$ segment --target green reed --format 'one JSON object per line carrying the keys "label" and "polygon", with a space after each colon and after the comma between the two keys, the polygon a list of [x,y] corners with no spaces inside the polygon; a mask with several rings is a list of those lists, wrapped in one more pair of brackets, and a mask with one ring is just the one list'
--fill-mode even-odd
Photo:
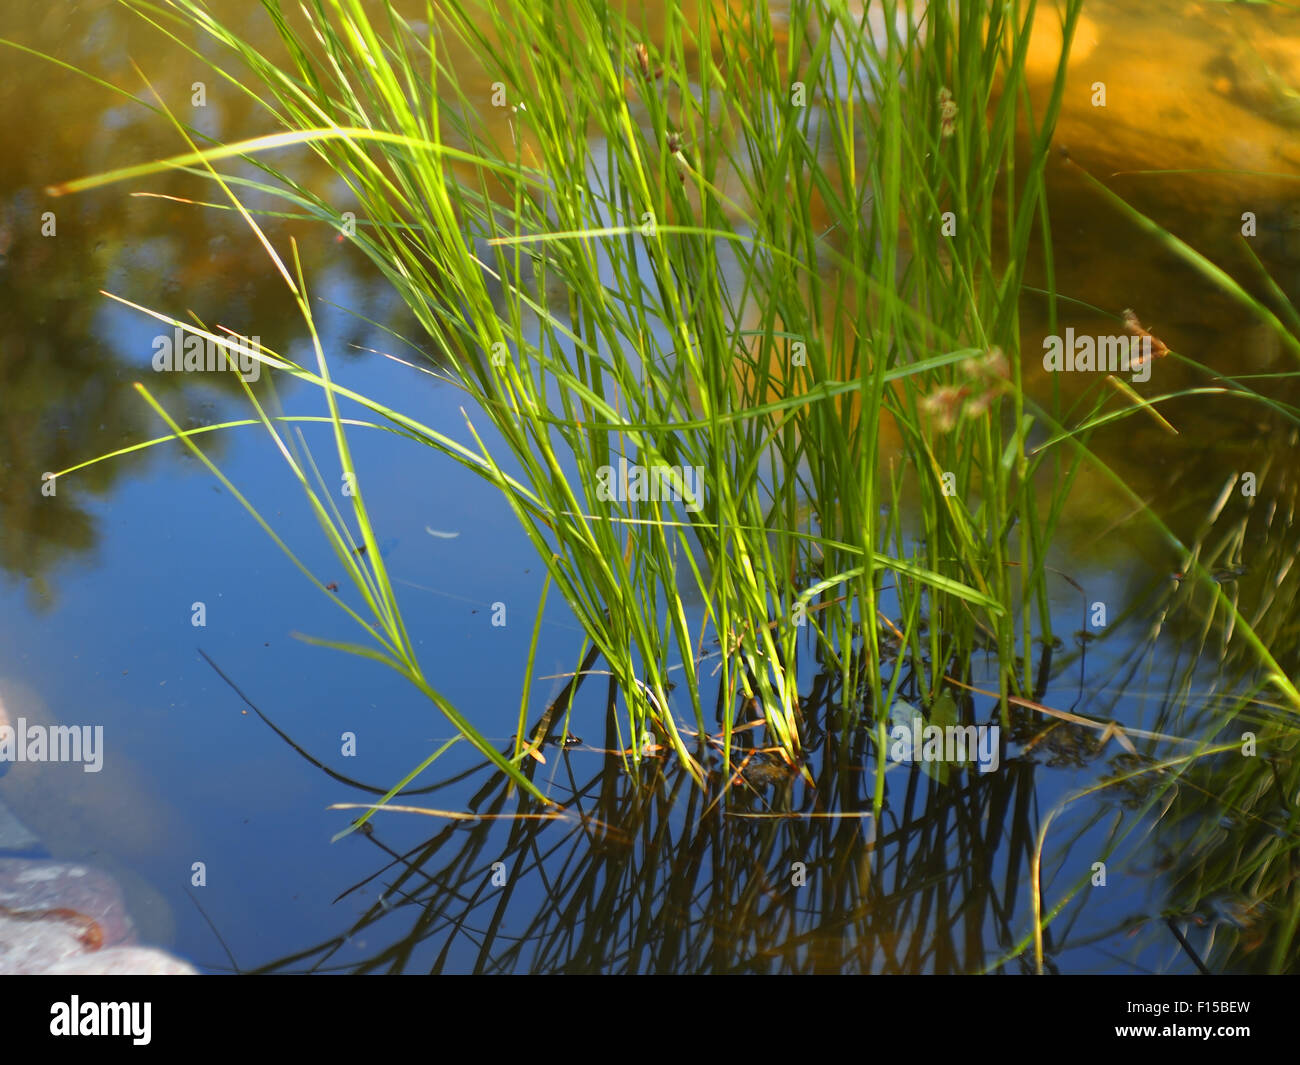
{"label": "green reed", "polygon": [[[314,0],[292,13],[267,0],[285,52],[270,58],[190,0],[132,6],[216,69],[231,91],[260,93],[279,132],[66,184],[67,192],[181,166],[221,182],[229,198],[268,190],[355,241],[422,323],[431,355],[466,393],[466,444],[333,382],[312,322],[303,269],[278,263],[317,345],[314,372],[262,351],[267,366],[321,388],[341,467],[349,469],[348,428],[384,426],[455,459],[499,488],[625,700],[615,740],[638,763],[653,739],[672,747],[687,774],[704,781],[704,645],[718,639],[726,705],[754,697],[776,742],[797,763],[803,738],[800,653],[838,675],[841,724],[869,717],[876,739],[875,812],[883,801],[888,713],[908,675],[907,698],[933,705],[948,677],[967,682],[974,647],[995,650],[1003,721],[1033,688],[1031,640],[1053,638],[1047,590],[1048,548],[1080,464],[1097,465],[1183,561],[1179,606],[1203,627],[1195,662],[1218,656],[1230,681],[1198,715],[1191,663],[1172,676],[1155,726],[1132,761],[1073,797],[1130,796],[1138,815],[1115,821],[1105,858],[1149,815],[1186,847],[1170,878],[1186,917],[1217,891],[1242,910],[1218,945],[1234,965],[1294,970],[1299,909],[1293,891],[1295,748],[1294,619],[1282,581],[1293,574],[1294,544],[1277,540],[1276,584],[1249,610],[1216,574],[1240,561],[1240,538],[1205,543],[1221,506],[1189,548],[1087,449],[1091,431],[1183,396],[1216,395],[1262,406],[1293,431],[1300,411],[1234,377],[1083,414],[1026,397],[1018,320],[1032,248],[1044,252],[1050,330],[1056,323],[1043,172],[1064,75],[1031,112],[1025,61],[1037,4],[930,3],[922,16],[887,2],[875,22],[840,2],[794,0],[780,26],[767,5],[663,4],[655,27],[593,0],[498,5],[459,0],[422,9],[423,27],[404,20],[394,4]],[[343,510],[250,392],[258,417],[293,467],[371,616],[353,615],[376,646],[342,648],[381,659],[406,674],[507,777],[536,797],[527,754],[548,728],[499,753],[430,686],[407,637],[360,491]],[[1104,201],[1255,311],[1296,352],[1294,308],[1275,311],[1208,261],[1097,185]],[[605,498],[603,472],[620,461],[705,472],[687,500]],[[1085,892],[1086,876],[1060,895],[1042,873],[1054,810],[1042,824],[1033,858],[1033,929],[1008,943],[1007,960],[1029,950],[1045,966],[1044,928]],[[348,185],[350,201],[335,204],[264,161],[263,150],[296,146],[319,154]],[[1242,718],[1272,747],[1268,760],[1227,762],[1220,730]],[[1247,826],[1224,841],[1200,807],[1217,803]],[[265,180],[218,175],[217,163],[252,160]],[[694,720],[680,723],[669,710],[670,670]],[[195,28],[225,49],[214,57],[186,43]],[[1070,1],[1060,8],[1067,45],[1081,5]],[[726,713],[718,749],[730,758],[733,715]],[[1274,931],[1266,950],[1248,933],[1262,924]],[[900,661],[882,668],[892,638]]]}
{"label": "green reed", "polygon": [[[842,3],[796,0],[779,30],[767,5],[664,4],[653,34],[623,10],[587,0],[502,5],[463,0],[425,8],[419,28],[390,4],[313,0],[292,13],[265,2],[285,50],[267,57],[192,0],[131,6],[204,60],[236,91],[258,92],[282,132],[62,185],[64,193],[180,165],[222,181],[225,190],[271,191],[353,239],[400,294],[427,332],[429,352],[466,392],[468,447],[331,382],[323,350],[314,374],[277,356],[271,364],[323,388],[343,469],[349,469],[340,396],[460,461],[498,487],[624,695],[627,757],[638,762],[653,735],[701,782],[705,772],[668,705],[673,669],[700,734],[705,731],[698,665],[708,633],[721,641],[723,691],[758,701],[774,740],[796,761],[800,750],[799,651],[839,671],[846,694],[865,690],[881,744],[896,683],[881,671],[882,620],[894,627],[932,702],[950,668],[962,673],[976,643],[997,648],[1001,697],[1029,687],[1033,636],[1051,636],[1045,585],[1046,550],[1079,454],[1066,448],[1031,455],[1026,440],[1040,413],[1024,398],[1018,315],[1031,237],[1047,234],[1042,173],[1064,77],[1031,114],[1023,80],[1035,5],[929,4],[922,20],[905,5],[880,4],[880,20]],[[350,189],[350,203],[334,203],[259,160],[267,181],[220,177],[213,164],[297,144],[319,153]],[[387,646],[414,676],[395,600],[372,549],[374,608]],[[674,500],[606,490],[621,462],[679,471],[662,483]],[[185,42],[195,27],[225,49],[213,59]],[[346,518],[336,510],[325,523],[333,539],[345,542]],[[1081,5],[1068,2],[1061,15],[1068,43]],[[475,423],[490,424],[501,443],[486,447]],[[280,265],[296,295],[306,282]],[[525,757],[522,733],[509,763]],[[845,700],[846,721],[863,705]],[[703,619],[684,604],[698,596]]]}

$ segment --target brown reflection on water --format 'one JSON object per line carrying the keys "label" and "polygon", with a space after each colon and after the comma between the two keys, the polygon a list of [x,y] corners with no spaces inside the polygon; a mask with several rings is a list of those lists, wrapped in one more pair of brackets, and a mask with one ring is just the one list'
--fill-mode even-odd
{"label": "brown reflection on water", "polygon": [[[275,123],[242,90],[219,80],[207,66],[116,3],[50,5],[24,2],[6,7],[2,35],[119,87],[141,103],[40,58],[5,47],[0,102],[7,119],[0,131],[0,464],[0,567],[26,578],[32,604],[39,610],[54,601],[48,573],[96,546],[96,529],[87,502],[107,495],[125,474],[141,470],[139,455],[114,459],[60,479],[55,496],[42,495],[43,475],[167,432],[131,385],[142,380],[183,427],[211,423],[217,400],[239,393],[232,375],[154,373],[152,337],[173,330],[106,300],[101,289],[177,318],[226,326],[282,352],[302,333],[302,324],[265,253],[235,213],[160,197],[223,202],[214,182],[187,174],[163,175],[58,199],[45,192],[52,183],[177,154],[187,147],[167,120],[141,104],[155,101],[129,60],[133,60],[178,119],[215,138],[230,140],[276,131]],[[261,218],[268,235],[283,254],[294,236],[314,277],[341,275],[356,299],[348,309],[390,323],[397,331],[417,335],[389,296],[375,294],[372,269],[355,250],[318,222]],[[271,155],[267,160],[338,196],[340,212],[349,206],[344,192],[305,149]],[[260,6],[229,2],[214,7],[274,55],[276,37]],[[332,338],[343,357],[371,334],[361,323]],[[246,198],[253,208],[284,210],[284,204],[253,193]],[[204,447],[219,457],[226,446],[221,434],[209,434]],[[255,168],[238,162],[225,172],[263,178]],[[206,107],[193,106],[194,84],[205,82]],[[146,461],[175,460],[177,444]]]}
{"label": "brown reflection on water", "polygon": [[[1128,307],[1174,351],[1211,369],[1206,375],[1168,358],[1154,362],[1150,381],[1132,386],[1142,395],[1215,385],[1211,375],[1266,374],[1297,370],[1297,358],[1248,310],[1190,265],[1110,207],[1080,174],[1083,169],[1223,269],[1275,311],[1280,305],[1251,257],[1257,255],[1287,299],[1300,299],[1300,243],[1295,204],[1300,190],[1300,152],[1294,145],[1300,114],[1300,16],[1280,7],[1172,2],[1137,6],[1099,0],[1087,5],[1077,34],[1047,173],[1057,290],[1062,295],[1056,331],[1096,336],[1125,334],[1121,313]],[[1218,395],[1181,398],[1159,408],[1178,431],[1176,437],[1143,413],[1099,430],[1092,445],[1186,541],[1228,478],[1266,463],[1296,464],[1293,437],[1280,418],[1254,403]],[[1022,318],[1024,362],[1040,366],[1028,388],[1045,397],[1056,383],[1068,399],[1107,389],[1097,374],[1059,374],[1054,382],[1040,369],[1048,323],[1045,300],[1029,295]],[[1044,92],[1060,40],[1053,12],[1040,14],[1030,66]],[[1082,522],[1092,530],[1088,551],[1103,550],[1096,540],[1116,528],[1129,504],[1113,503]],[[1253,381],[1260,392],[1294,402],[1299,392],[1292,381]],[[1100,483],[1080,494],[1099,503],[1113,493]],[[1029,284],[1043,285],[1046,276],[1037,260],[1030,265]],[[1244,213],[1255,215],[1256,235],[1243,238]],[[1275,478],[1259,490],[1268,495],[1278,487]]]}

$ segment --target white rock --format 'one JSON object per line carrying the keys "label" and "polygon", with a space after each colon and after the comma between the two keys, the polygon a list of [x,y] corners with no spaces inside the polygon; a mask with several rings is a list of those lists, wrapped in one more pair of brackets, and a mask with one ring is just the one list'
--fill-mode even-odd
{"label": "white rock", "polygon": [[42,975],[198,975],[197,970],[186,962],[161,950],[142,947],[115,947],[68,957],[36,972]]}

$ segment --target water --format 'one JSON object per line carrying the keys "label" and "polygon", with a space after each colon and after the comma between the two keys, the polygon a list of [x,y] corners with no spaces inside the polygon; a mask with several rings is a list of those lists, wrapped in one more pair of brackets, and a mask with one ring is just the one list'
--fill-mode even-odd
{"label": "water", "polygon": [[[631,781],[614,751],[632,741],[606,729],[604,676],[585,679],[569,726],[582,745],[544,748],[532,776],[578,813],[558,822],[450,821],[394,812],[377,815],[374,832],[329,841],[356,814],[330,805],[369,802],[455,733],[448,722],[393,671],[292,638],[365,639],[331,600],[359,603],[285,466],[257,426],[208,433],[203,446],[307,567],[340,590],[316,590],[201,464],[172,443],[63,477],[53,499],[39,495],[43,475],[164,431],[131,384],[141,379],[182,425],[213,425],[248,413],[230,383],[151,373],[147,359],[158,324],[98,295],[101,287],[144,305],[223,324],[308,360],[300,321],[261,251],[230,213],[128,194],[125,186],[50,202],[46,184],[178,150],[166,124],[68,72],[11,52],[0,89],[8,116],[0,183],[0,565],[0,698],[15,719],[104,726],[106,767],[12,765],[0,793],[57,858],[92,860],[121,879],[143,936],[212,969],[773,970],[974,971],[1014,954],[1032,920],[1026,884],[1044,812],[1126,765],[1120,741],[1027,712],[1017,720],[999,773],[966,775],[951,788],[895,766],[881,824],[869,818],[873,767],[865,735],[845,735],[841,763],[823,759],[836,724],[834,681],[810,672],[802,679],[818,788],[756,778],[731,817],[700,822],[701,795],[657,761]],[[455,463],[383,432],[355,430],[351,442],[407,623],[432,685],[503,747],[515,730],[543,569],[501,497]],[[1241,166],[1293,175],[1287,100],[1259,78],[1239,37],[1201,35],[1172,11],[1090,5],[1057,139],[1091,172]],[[1064,640],[1044,703],[1154,731],[1172,727],[1165,710],[1185,679],[1210,705],[1218,681],[1202,662],[1184,678],[1179,649],[1197,635],[1175,611],[1150,658],[1151,625],[1183,564],[1102,477],[1085,472],[1059,533],[1054,605]],[[1044,884],[1050,897],[1089,877],[1117,831],[1127,832],[1104,888],[1094,885],[1052,930],[1048,962],[1064,971],[1191,970],[1192,964],[1158,920],[1169,908],[1245,926],[1261,908],[1243,892],[1180,900],[1186,878],[1161,857],[1183,838],[1220,865],[1229,861],[1202,840],[1194,798],[1114,826],[1114,794],[1070,802],[1045,838]],[[1247,404],[1188,400],[1165,409],[1180,437],[1141,417],[1100,432],[1097,448],[1190,541],[1228,476],[1250,468],[1262,475],[1268,535],[1241,521],[1250,563],[1237,582],[1249,603],[1265,602],[1269,580],[1287,590],[1296,441]],[[1100,207],[1059,157],[1050,171],[1060,290],[1077,297],[1069,324],[1095,331],[1129,305],[1172,347],[1226,371],[1286,364],[1241,311]],[[348,245],[304,222],[266,221],[272,240],[299,239],[335,377],[471,445],[457,390],[370,352],[414,355],[373,321],[414,339],[419,330]],[[1264,219],[1260,248],[1295,295],[1286,180],[1189,174],[1115,178],[1115,187],[1213,256],[1238,257],[1242,204]],[[114,4],[8,7],[4,34],[133,88],[132,54],[168,100],[188,100],[196,71]],[[450,749],[404,801],[443,810],[509,813],[518,805],[461,744]],[[539,632],[530,724],[580,664],[581,633],[553,594]],[[1199,15],[1230,21],[1280,69],[1300,27],[1271,11]],[[267,130],[244,98],[214,87],[202,120],[226,140]],[[1095,600],[1126,620],[1086,649],[1071,637]],[[307,154],[290,151],[274,160],[337,190]],[[150,192],[194,197],[196,184],[182,176],[150,180]],[[317,425],[303,435],[329,477],[332,441]],[[283,407],[324,413],[317,397],[285,385]],[[1047,320],[1027,304],[1025,351],[1036,352]],[[287,738],[276,733],[199,655],[200,648]],[[1290,832],[1285,805],[1258,830]],[[1087,102],[1093,80],[1109,87],[1105,110]],[[38,235],[44,210],[55,211],[56,236]],[[1124,795],[1144,802],[1141,777]],[[968,707],[989,722],[987,698]]]}

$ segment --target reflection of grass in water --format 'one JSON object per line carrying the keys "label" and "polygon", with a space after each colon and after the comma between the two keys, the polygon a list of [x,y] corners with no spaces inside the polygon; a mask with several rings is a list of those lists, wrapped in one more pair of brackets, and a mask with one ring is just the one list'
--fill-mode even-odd
{"label": "reflection of grass in water", "polygon": [[[632,779],[622,771],[612,689],[588,658],[576,683],[565,689],[526,735],[551,737],[525,771],[561,808],[547,813],[513,795],[503,780],[483,777],[483,765],[411,791],[365,828],[369,841],[391,858],[343,895],[381,893],[361,917],[333,938],[262,967],[268,970],[327,970],[638,971],[977,971],[1031,966],[1022,949],[1032,920],[1030,885],[1042,774],[1023,753],[994,775],[950,770],[945,784],[919,766],[890,765],[880,820],[872,817],[874,752],[867,729],[837,732],[840,705],[867,697],[864,689],[846,698],[833,674],[817,673],[801,703],[815,789],[796,776],[756,780],[752,789],[723,775],[720,731],[692,748],[709,771],[709,794],[702,795],[659,749]],[[606,693],[605,735],[566,752],[558,723],[571,716],[588,723],[599,717],[600,705],[573,706],[572,693],[579,683]],[[1123,927],[1095,932],[1096,920],[1077,933],[1065,918],[1048,930],[1044,966],[1054,971],[1054,958],[1092,938],[1114,937]],[[734,731],[733,768],[771,748],[761,720]],[[1055,721],[1022,718],[1021,748],[1037,751],[1029,739],[1054,732]],[[976,704],[963,698],[955,712],[963,722],[994,714],[995,699]],[[426,840],[409,821],[412,812],[449,823]],[[1089,862],[1091,853],[1076,826],[1063,856]],[[332,774],[368,799],[379,790]],[[715,798],[730,782],[736,799],[724,810]],[[899,692],[920,702],[914,679],[903,679]],[[1102,798],[1119,798],[1121,788],[1101,786]],[[345,962],[364,941],[365,958]],[[369,801],[336,808],[367,809]]]}
{"label": "reflection of grass in water", "polygon": [[[1156,910],[1128,927],[1151,926],[1145,942],[1168,946],[1167,964],[1191,963],[1208,971],[1296,972],[1300,965],[1297,925],[1300,921],[1300,757],[1300,731],[1293,708],[1268,696],[1270,670],[1260,666],[1255,641],[1280,649],[1276,666],[1294,675],[1300,664],[1293,637],[1297,627],[1296,561],[1300,545],[1294,522],[1297,484],[1294,465],[1261,456],[1259,495],[1241,495],[1235,476],[1213,502],[1181,563],[1180,573],[1198,567],[1214,579],[1204,582],[1162,577],[1148,591],[1144,634],[1119,638],[1121,654],[1107,689],[1114,710],[1123,699],[1128,716],[1139,706],[1148,735],[1129,727],[1137,752],[1084,750],[1082,762],[1104,756],[1108,767],[1094,783],[1054,808],[1039,831],[1039,851],[1046,847],[1052,817],[1080,799],[1107,804],[1112,818],[1095,859],[1109,863],[1111,886],[1150,878],[1160,897]],[[1060,921],[1070,905],[1082,906],[1089,878],[1077,874],[1090,863],[1068,839],[1052,843],[1061,857],[1050,862],[1072,886],[1063,892],[1043,881],[1044,913]],[[1182,738],[1168,744],[1150,734]],[[1107,707],[1094,704],[1092,713],[1106,715]],[[1162,682],[1153,673],[1156,665],[1166,672]]]}
{"label": "reflection of grass in water", "polygon": [[[1300,970],[1300,814],[1300,727],[1292,710],[1263,693],[1266,685],[1236,618],[1249,618],[1251,629],[1279,652],[1279,664],[1293,676],[1300,667],[1294,634],[1300,629],[1295,561],[1300,554],[1300,539],[1294,520],[1298,482],[1293,463],[1267,458],[1260,472],[1261,494],[1218,505],[1210,513],[1193,548],[1216,573],[1237,611],[1230,615],[1195,586],[1170,589],[1162,618],[1186,631],[1192,621],[1201,629],[1194,651],[1184,654],[1176,687],[1171,679],[1168,719],[1187,734],[1210,737],[1226,751],[1199,761],[1180,783],[1164,829],[1168,848],[1178,856],[1166,880],[1170,916],[1188,925],[1188,935],[1214,969],[1288,973]],[[1221,663],[1212,691],[1194,691],[1191,676],[1197,662]],[[1293,452],[1297,437],[1293,429],[1286,443]]]}
{"label": "reflection of grass in water", "polygon": [[[387,855],[373,874],[342,893],[341,900],[361,891],[378,898],[338,936],[260,967],[259,971],[692,972],[972,972],[1010,944],[1027,917],[1023,886],[1032,837],[1033,769],[1025,764],[1003,774],[954,776],[946,787],[917,769],[893,766],[880,829],[872,813],[872,746],[863,729],[842,737],[821,733],[839,717],[836,678],[821,673],[804,705],[815,747],[830,754],[815,760],[816,789],[796,777],[745,790],[728,810],[712,802],[672,760],[651,757],[629,778],[616,751],[563,753],[556,745],[543,748],[549,763],[526,770],[565,809],[541,816],[496,776],[483,781],[461,811],[429,812],[447,824],[414,846],[392,849],[393,812],[368,824],[368,842]],[[725,785],[721,762],[696,745],[714,790]],[[612,699],[607,707],[605,744],[617,743]],[[342,961],[366,942],[361,961]],[[739,741],[758,749],[762,740],[756,734]]]}

